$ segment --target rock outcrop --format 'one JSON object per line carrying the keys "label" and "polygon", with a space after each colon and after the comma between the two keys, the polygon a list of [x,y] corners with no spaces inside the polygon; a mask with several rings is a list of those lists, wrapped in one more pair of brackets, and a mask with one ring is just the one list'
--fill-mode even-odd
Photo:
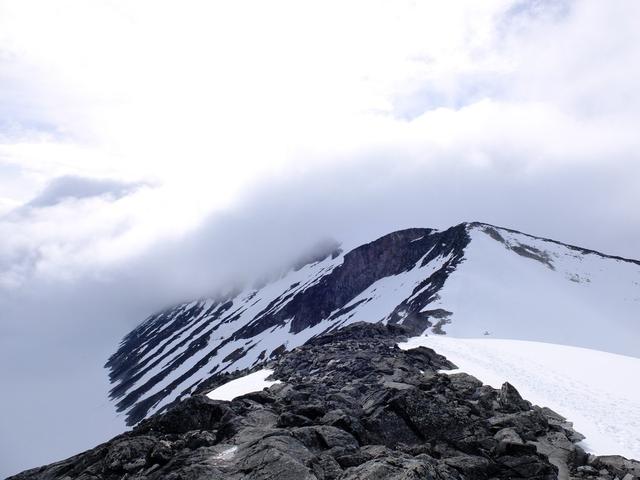
{"label": "rock outcrop", "polygon": [[[39,479],[178,480],[217,479],[347,480],[404,479],[478,480],[483,479],[638,479],[640,463],[618,457],[590,457],[575,443],[582,438],[565,419],[546,408],[531,405],[507,382],[498,391],[463,373],[449,375],[437,372],[456,367],[428,347],[402,351],[395,344],[407,334],[406,328],[397,325],[357,324],[319,337],[269,362],[280,384],[236,398],[231,402],[211,400],[202,394],[192,396],[166,412],[146,419],[131,431],[89,451],[63,461],[16,475],[13,480]],[[235,376],[211,378],[210,386]]]}

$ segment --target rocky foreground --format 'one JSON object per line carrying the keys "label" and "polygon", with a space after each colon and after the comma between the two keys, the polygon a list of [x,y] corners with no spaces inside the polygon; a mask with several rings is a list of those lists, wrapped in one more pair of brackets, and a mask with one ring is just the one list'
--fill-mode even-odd
{"label": "rocky foreground", "polygon": [[[437,371],[455,367],[445,358],[425,347],[404,351],[395,346],[407,334],[403,327],[374,324],[356,324],[315,339],[269,363],[280,383],[266,390],[241,396],[230,402],[209,400],[205,395],[194,395],[165,413],[145,420],[132,430],[73,458],[18,474],[11,479],[87,479],[170,480],[223,479],[282,480],[471,479],[582,479],[631,480],[640,478],[640,463],[617,456],[597,457],[587,455],[576,443],[583,438],[564,418],[548,409],[530,405],[507,382],[498,391],[465,374],[445,375]],[[211,378],[209,388],[236,377],[231,375]]]}

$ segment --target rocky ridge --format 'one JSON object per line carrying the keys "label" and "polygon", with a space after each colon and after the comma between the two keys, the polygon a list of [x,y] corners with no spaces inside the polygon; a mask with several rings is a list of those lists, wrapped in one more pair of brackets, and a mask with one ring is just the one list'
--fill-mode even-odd
{"label": "rocky ridge", "polygon": [[[507,382],[498,391],[463,373],[448,375],[438,371],[455,367],[447,359],[424,347],[404,351],[396,346],[411,331],[401,325],[365,324],[358,323],[317,337],[267,363],[280,383],[264,390],[241,396],[230,402],[211,400],[201,393],[190,397],[165,412],[142,421],[131,431],[93,449],[66,460],[16,475],[10,479],[74,479],[185,480],[210,479],[290,480],[439,479],[443,480],[520,479],[572,479],[631,480],[640,478],[640,462],[614,456],[590,457],[576,443],[583,439],[564,418],[549,409],[531,405]],[[228,375],[218,374],[201,385],[202,392],[251,370]]]}

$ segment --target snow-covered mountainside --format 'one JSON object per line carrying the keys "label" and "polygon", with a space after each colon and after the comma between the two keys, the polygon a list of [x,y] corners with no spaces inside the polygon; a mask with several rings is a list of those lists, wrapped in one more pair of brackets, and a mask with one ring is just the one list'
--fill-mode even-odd
{"label": "snow-covered mountainside", "polygon": [[107,364],[113,386],[111,395],[131,423],[164,409],[172,402],[190,395],[212,375],[250,367],[301,344],[324,332],[359,321],[403,324],[416,333],[446,333],[466,337],[490,336],[570,344],[637,356],[640,339],[640,263],[485,224],[467,222],[442,231],[417,228],[395,232],[345,253],[335,250],[289,271],[286,275],[258,287],[250,287],[223,298],[201,299],[155,314],[126,336]]}

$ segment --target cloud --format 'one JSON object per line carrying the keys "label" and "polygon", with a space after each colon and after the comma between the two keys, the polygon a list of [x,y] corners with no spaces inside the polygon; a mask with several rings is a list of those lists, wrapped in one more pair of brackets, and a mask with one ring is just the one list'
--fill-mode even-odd
{"label": "cloud", "polygon": [[[0,230],[4,240],[0,245],[0,287],[11,288],[42,277],[71,279],[100,268],[104,261],[109,262],[124,252],[117,247],[118,241],[125,243],[132,249],[136,241],[135,234],[128,226],[134,219],[134,213],[127,210],[127,206],[132,204],[132,195],[137,192],[143,194],[137,196],[134,201],[138,206],[134,211],[142,215],[140,200],[149,185],[141,182],[126,182],[110,179],[89,178],[69,175],[52,179],[35,197],[0,217]],[[103,258],[96,263],[90,259],[94,256]]]}
{"label": "cloud", "polygon": [[141,187],[141,184],[120,181],[109,179],[104,179],[88,178],[76,176],[63,176],[52,180],[45,188],[44,190],[26,204],[27,207],[37,207],[41,208],[56,205],[64,201],[82,199],[107,195],[115,199],[120,198],[129,194]]}

